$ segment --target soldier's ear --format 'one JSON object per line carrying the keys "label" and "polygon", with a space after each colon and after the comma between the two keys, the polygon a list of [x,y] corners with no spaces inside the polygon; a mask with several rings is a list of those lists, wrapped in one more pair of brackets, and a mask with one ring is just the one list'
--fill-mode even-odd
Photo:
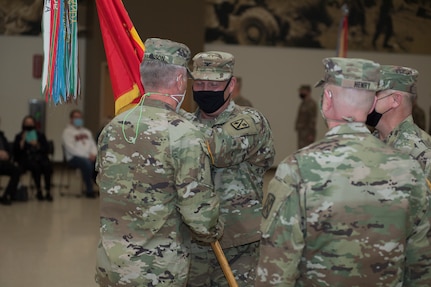
{"label": "soldier's ear", "polygon": [[375,94],[373,103],[368,113],[369,114],[374,110],[377,102],[377,94],[376,96]]}
{"label": "soldier's ear", "polygon": [[332,99],[333,97],[333,92],[331,90],[327,89],[325,89],[324,92],[324,96],[330,98],[328,99]]}
{"label": "soldier's ear", "polygon": [[403,97],[400,93],[393,93],[392,96],[393,100],[392,103],[392,107],[395,108],[401,105],[402,101],[407,99],[407,97]]}
{"label": "soldier's ear", "polygon": [[237,82],[237,78],[233,76],[232,76],[230,80],[229,87],[228,86],[229,92],[229,94],[232,93]]}
{"label": "soldier's ear", "polygon": [[333,94],[331,90],[329,90],[325,89],[324,91],[324,95],[323,95],[325,99],[324,103],[322,108],[325,110],[331,107],[333,104],[332,99],[333,101]]}

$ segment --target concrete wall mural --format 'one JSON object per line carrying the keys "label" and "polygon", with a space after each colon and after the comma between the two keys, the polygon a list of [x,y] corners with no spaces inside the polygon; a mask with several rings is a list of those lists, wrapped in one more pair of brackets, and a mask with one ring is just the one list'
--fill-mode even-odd
{"label": "concrete wall mural", "polygon": [[337,41],[338,27],[343,14],[341,8],[343,4],[347,4],[349,11],[348,17],[349,23],[349,50],[378,51],[425,54],[431,53],[431,46],[427,44],[431,41],[431,1],[427,0],[352,0],[346,1],[336,0],[220,0],[206,0],[205,37],[207,43],[220,42],[229,44],[248,45],[259,45],[335,49]]}
{"label": "concrete wall mural", "polygon": [[[41,23],[45,0],[0,0],[0,35],[41,35]],[[73,0],[78,2],[78,32],[81,37],[86,29],[87,5],[87,0]]]}

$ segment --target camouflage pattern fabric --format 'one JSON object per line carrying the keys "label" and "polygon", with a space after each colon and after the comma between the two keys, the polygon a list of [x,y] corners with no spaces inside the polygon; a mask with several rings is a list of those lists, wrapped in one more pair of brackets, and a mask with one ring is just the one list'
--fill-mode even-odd
{"label": "camouflage pattern fabric", "polygon": [[[189,277],[193,280],[189,280],[188,286],[199,287],[206,287],[210,286],[217,287],[230,287],[223,272],[219,266],[218,259],[213,252],[207,251],[209,252],[198,252],[193,254]],[[223,251],[239,286],[253,286],[254,282],[254,268],[251,264],[257,265],[259,253],[259,241],[253,243],[241,245],[236,247],[226,248]],[[211,277],[207,275],[211,273]]]}
{"label": "camouflage pattern fabric", "polygon": [[380,75],[380,65],[372,61],[361,59],[332,57],[330,58],[326,58],[322,60],[325,70],[323,79],[316,83],[315,87],[321,87],[326,83],[335,85],[346,88],[362,89],[366,90],[377,91],[379,87]]}
{"label": "camouflage pattern fabric", "polygon": [[191,56],[190,49],[186,45],[169,40],[165,39],[153,38],[148,38],[144,44],[145,48],[144,59],[155,60],[163,62],[167,64],[182,66],[187,68],[189,60]]}
{"label": "camouflage pattern fabric", "polygon": [[406,92],[416,95],[417,93],[417,79],[419,75],[418,71],[414,69],[406,67],[389,65],[381,65],[381,79],[379,85],[379,90],[384,90],[388,89]]}
{"label": "camouflage pattern fabric", "polygon": [[[202,134],[196,127],[173,111],[170,106],[159,101],[146,99],[144,105],[118,115],[103,130],[98,141],[99,151],[97,161],[98,173],[97,182],[100,188],[100,242],[97,254],[97,272],[96,279],[101,286],[185,286],[189,269],[191,236],[207,242],[215,241],[223,232],[216,226],[219,215],[219,199],[212,184],[209,154]],[[123,135],[123,128],[126,137],[133,137],[137,134],[136,144],[127,143]]]}
{"label": "camouflage pattern fabric", "polygon": [[224,81],[228,80],[232,77],[235,60],[232,54],[224,52],[214,51],[209,51],[207,52],[203,52],[196,54],[193,58],[193,70],[191,73],[193,80],[199,80]]}
{"label": "camouflage pattern fabric", "polygon": [[[271,128],[266,118],[255,109],[247,107],[240,107],[231,102],[227,108],[214,120],[202,120],[199,112],[187,115],[208,135],[213,161],[213,176],[215,189],[220,198],[220,215],[224,225],[224,233],[220,240],[223,250],[235,247],[240,247],[248,251],[243,253],[242,257],[255,258],[254,249],[246,246],[258,242],[260,238],[259,229],[260,224],[263,193],[263,178],[265,173],[272,165],[275,154]],[[195,258],[206,256],[202,253],[214,253],[211,249],[206,246],[195,244],[192,247],[191,277],[187,286],[200,286],[199,278],[206,276],[212,280],[211,286],[227,286],[226,278],[213,278],[213,274],[218,274],[221,270],[218,263],[208,262],[211,266],[206,268],[202,267],[203,262],[199,260],[195,262]],[[240,286],[251,286],[249,272],[244,273],[240,270],[252,270],[258,261],[248,261],[248,266],[241,265],[244,260],[238,260],[232,263],[231,267]],[[202,273],[198,270],[218,270],[218,272]]]}
{"label": "camouflage pattern fabric", "polygon": [[[419,162],[427,178],[431,181],[431,136],[414,124],[412,116],[409,116],[402,122],[393,130],[389,134],[383,141],[390,146],[409,154]],[[375,134],[378,138],[378,133],[376,130]]]}
{"label": "camouflage pattern fabric", "polygon": [[311,98],[305,98],[301,103],[299,107],[297,116],[295,124],[295,129],[297,133],[298,149],[307,146],[312,143],[313,143],[316,137],[316,131],[317,109],[317,105],[315,101]]}
{"label": "camouflage pattern fabric", "polygon": [[348,123],[331,129],[323,139],[289,156],[282,161],[268,187],[268,195],[263,206],[262,235],[255,286],[428,286],[431,279],[431,247],[426,237],[429,228],[430,204],[424,175],[418,163],[405,154],[401,154],[371,135],[363,123]]}

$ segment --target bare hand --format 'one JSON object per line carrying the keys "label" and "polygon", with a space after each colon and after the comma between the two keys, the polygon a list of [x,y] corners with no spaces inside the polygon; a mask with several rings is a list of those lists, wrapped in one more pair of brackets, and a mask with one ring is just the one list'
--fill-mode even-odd
{"label": "bare hand", "polygon": [[9,154],[4,150],[0,150],[0,160],[4,160],[5,161],[9,160]]}
{"label": "bare hand", "polygon": [[89,157],[90,161],[95,162],[96,160],[96,155],[91,154]]}

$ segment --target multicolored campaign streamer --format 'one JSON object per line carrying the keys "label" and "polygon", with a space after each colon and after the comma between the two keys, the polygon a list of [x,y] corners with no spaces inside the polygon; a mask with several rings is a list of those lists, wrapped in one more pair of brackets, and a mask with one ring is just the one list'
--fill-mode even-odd
{"label": "multicolored campaign streamer", "polygon": [[42,93],[46,101],[52,101],[56,104],[65,103],[77,99],[80,95],[80,82],[78,64],[78,7],[77,0],[44,0],[44,6],[42,27],[43,41],[44,58],[42,80]]}

